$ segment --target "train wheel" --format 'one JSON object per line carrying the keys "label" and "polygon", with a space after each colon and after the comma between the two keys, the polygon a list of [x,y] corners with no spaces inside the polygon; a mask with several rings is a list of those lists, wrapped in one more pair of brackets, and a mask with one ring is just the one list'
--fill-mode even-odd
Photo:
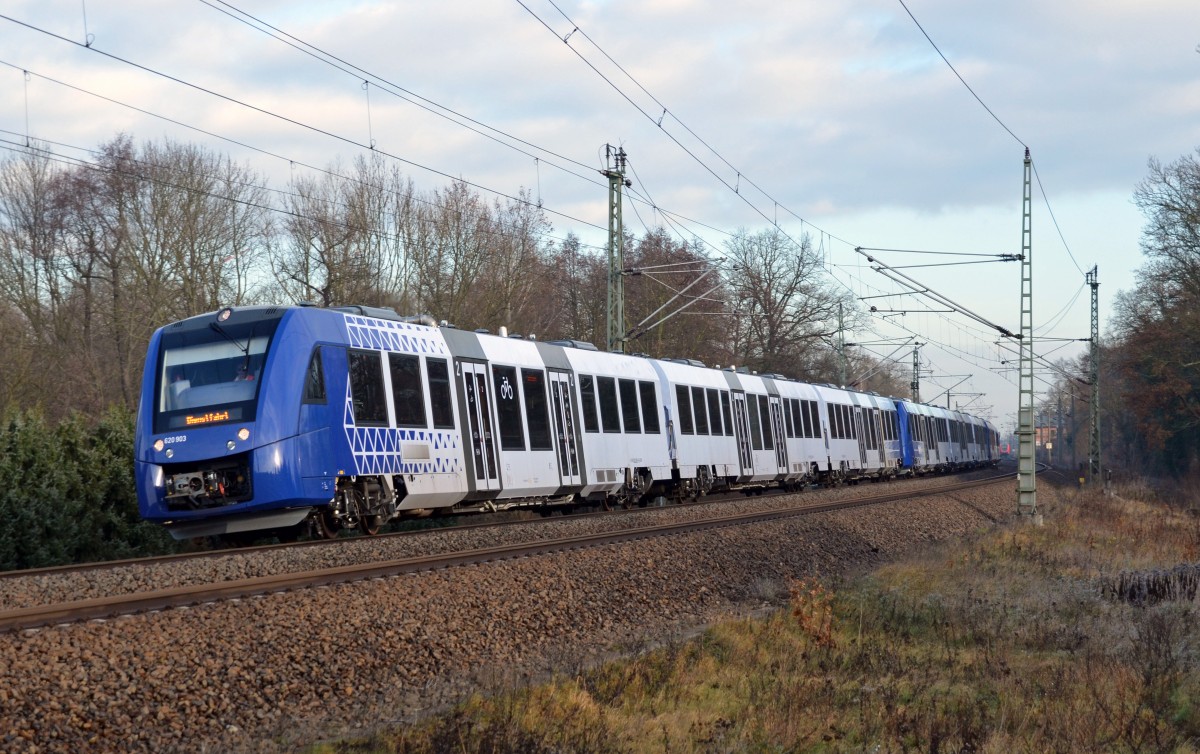
{"label": "train wheel", "polygon": [[337,537],[339,528],[331,510],[327,508],[319,511],[313,519],[313,528],[314,536],[319,539],[333,539]]}
{"label": "train wheel", "polygon": [[362,533],[369,536],[374,536],[379,532],[383,522],[383,516],[373,515],[359,517],[359,528]]}

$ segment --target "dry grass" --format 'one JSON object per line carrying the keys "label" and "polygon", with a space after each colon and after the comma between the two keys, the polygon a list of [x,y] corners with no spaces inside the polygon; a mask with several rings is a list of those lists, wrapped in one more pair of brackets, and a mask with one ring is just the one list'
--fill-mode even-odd
{"label": "dry grass", "polygon": [[442,718],[370,739],[320,749],[341,752],[611,752],[1200,752],[1200,639],[1196,605],[1190,601],[1137,605],[1109,598],[1105,588],[1122,570],[1166,568],[1197,561],[1200,522],[1184,508],[1084,493],[1050,513],[1043,528],[1015,525],[887,567],[843,585],[808,579],[791,585],[790,608],[762,621],[744,620],[719,625],[694,642],[671,644],[642,657],[574,675],[543,686],[474,699]]}

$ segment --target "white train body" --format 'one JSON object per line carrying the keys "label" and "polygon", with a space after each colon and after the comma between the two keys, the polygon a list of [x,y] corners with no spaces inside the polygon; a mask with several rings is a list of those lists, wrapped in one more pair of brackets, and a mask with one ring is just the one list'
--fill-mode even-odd
{"label": "white train body", "polygon": [[[695,497],[714,490],[796,489],[810,483],[837,483],[972,466],[995,459],[996,434],[989,424],[969,415],[841,388],[683,361],[598,352],[590,343],[546,342],[435,327],[385,310],[292,308],[227,309],[223,319],[203,315],[159,330],[151,346],[143,387],[144,419],[139,424],[139,498],[144,515],[183,537],[295,526],[305,519],[326,535],[353,525],[370,532],[391,517],[436,510],[472,511],[579,503],[644,504]],[[253,367],[258,380],[241,383],[233,367]],[[255,345],[243,350],[226,328]],[[227,393],[226,403],[208,406]]]}

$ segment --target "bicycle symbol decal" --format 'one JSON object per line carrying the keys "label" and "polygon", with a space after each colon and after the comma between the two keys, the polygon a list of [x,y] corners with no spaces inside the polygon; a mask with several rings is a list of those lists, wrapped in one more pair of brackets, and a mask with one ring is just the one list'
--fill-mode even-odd
{"label": "bicycle symbol decal", "polygon": [[513,400],[513,388],[509,382],[507,376],[502,378],[502,383],[500,387],[500,395],[503,400]]}

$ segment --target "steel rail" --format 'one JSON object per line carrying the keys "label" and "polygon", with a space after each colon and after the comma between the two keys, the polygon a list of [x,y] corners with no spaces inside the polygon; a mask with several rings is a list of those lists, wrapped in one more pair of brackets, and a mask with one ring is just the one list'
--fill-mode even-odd
{"label": "steel rail", "polygon": [[954,492],[994,484],[1012,477],[1009,473],[999,476],[920,491],[903,491],[855,499],[818,503],[778,510],[720,516],[694,521],[675,523],[450,553],[271,575],[205,585],[196,585],[139,593],[22,608],[0,612],[0,631],[29,629],[58,624],[107,619],[119,616],[256,596],[261,595],[491,562],[615,544],[661,536],[670,536],[726,527],[756,524],[816,513],[829,512]]}
{"label": "steel rail", "polygon": [[[282,543],[275,543],[177,553],[163,555],[59,565],[20,570],[0,571],[0,583],[10,579],[34,576],[55,575],[134,566],[141,567],[191,560],[201,560],[271,551],[284,548],[316,548],[328,546],[343,546],[356,542],[370,542],[401,537],[417,537],[450,531],[469,531],[477,529],[541,524],[545,522],[562,521],[565,517],[546,517],[506,520],[485,520],[469,523],[387,532],[369,536],[363,535]],[[592,511],[566,514],[565,519],[578,520],[593,517],[605,517],[665,509],[677,510],[681,508],[714,504],[743,498],[740,490],[710,494],[698,501],[668,505],[661,508],[649,507],[622,508],[605,511]],[[449,514],[446,518],[502,516],[517,513],[538,512],[532,508],[520,508],[491,514]],[[773,489],[766,491],[766,495],[805,494]],[[820,488],[815,493],[823,492],[827,488]]]}

